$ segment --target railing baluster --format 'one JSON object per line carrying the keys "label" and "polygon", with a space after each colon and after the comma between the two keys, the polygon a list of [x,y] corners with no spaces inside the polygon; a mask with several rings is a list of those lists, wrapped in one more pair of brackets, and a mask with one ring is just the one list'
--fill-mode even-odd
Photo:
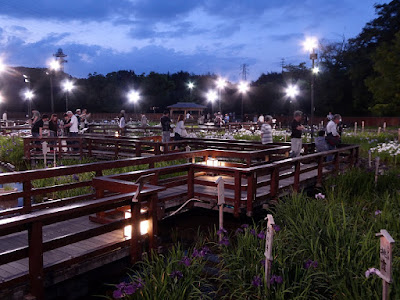
{"label": "railing baluster", "polygon": [[43,253],[43,237],[42,230],[43,224],[40,222],[35,222],[31,224],[28,230],[29,254],[29,275],[32,295],[36,297],[37,300],[41,300],[44,299],[44,292]]}
{"label": "railing baluster", "polygon": [[238,171],[240,170],[235,170],[234,177],[235,188],[234,189],[234,215],[235,217],[239,217],[240,204],[241,196],[241,186],[242,188],[241,181],[241,173]]}

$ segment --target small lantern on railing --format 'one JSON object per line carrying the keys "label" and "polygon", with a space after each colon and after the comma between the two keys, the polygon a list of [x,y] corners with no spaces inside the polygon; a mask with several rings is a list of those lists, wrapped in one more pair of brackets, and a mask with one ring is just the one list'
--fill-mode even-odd
{"label": "small lantern on railing", "polygon": [[115,131],[115,137],[118,138],[119,136],[119,132],[117,131]]}
{"label": "small lantern on railing", "polygon": [[[140,231],[141,235],[145,235],[148,233],[149,227],[149,220],[144,220],[140,222]],[[128,225],[124,227],[124,229],[123,234],[125,239],[129,239],[131,237],[132,231],[132,225]],[[132,214],[130,209],[124,212],[124,218],[127,219],[131,218]],[[146,209],[141,209],[140,211],[142,215],[148,211]]]}

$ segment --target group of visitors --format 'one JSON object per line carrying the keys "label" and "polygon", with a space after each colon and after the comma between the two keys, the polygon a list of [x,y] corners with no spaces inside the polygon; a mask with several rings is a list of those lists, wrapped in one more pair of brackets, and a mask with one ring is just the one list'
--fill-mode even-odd
{"label": "group of visitors", "polygon": [[66,136],[74,137],[78,136],[79,129],[87,128],[88,124],[88,118],[91,116],[88,114],[86,109],[77,109],[75,114],[71,111],[67,111],[63,116],[63,120],[59,120],[57,114],[51,114],[50,116],[46,114],[41,115],[39,111],[33,108],[32,112],[32,116],[30,120],[31,128],[31,132],[33,137],[42,138],[43,134],[44,123],[48,121],[49,137]]}
{"label": "group of visitors", "polygon": [[[171,124],[172,122],[169,115],[169,110],[164,110],[163,115],[160,120],[162,129],[162,142],[165,143],[170,142],[172,129]],[[178,117],[176,125],[173,131],[174,131],[174,139],[175,141],[182,140],[186,135],[187,137],[187,132],[184,125],[185,117],[182,113]]]}
{"label": "group of visitors", "polygon": [[[338,114],[332,115],[330,112],[327,117],[328,119],[328,123],[325,129],[318,132],[318,137],[315,138],[315,145],[317,152],[320,152],[335,149],[341,141],[341,133],[339,129],[339,125],[341,121],[341,116]],[[291,124],[291,157],[299,157],[302,149],[302,135],[305,130],[304,123],[304,114],[300,111],[295,111],[292,123]],[[262,144],[266,144],[273,143],[272,130],[272,116],[268,115],[264,116],[260,115],[257,121],[261,128],[261,140]],[[332,157],[328,157],[328,161],[332,159]]]}

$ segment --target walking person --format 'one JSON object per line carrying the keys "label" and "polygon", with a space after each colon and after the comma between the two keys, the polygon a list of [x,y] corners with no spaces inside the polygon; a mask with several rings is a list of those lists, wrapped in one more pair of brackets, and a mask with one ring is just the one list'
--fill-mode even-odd
{"label": "walking person", "polygon": [[163,113],[163,115],[160,120],[162,128],[162,142],[165,143],[171,142],[170,141],[170,134],[171,128],[170,123],[171,125],[171,120],[169,116],[169,111],[167,110],[166,109]]}
{"label": "walking person", "polygon": [[43,136],[43,130],[44,122],[48,121],[49,119],[48,115],[44,114],[41,119],[40,117],[33,125],[31,131],[33,137],[36,138],[40,138],[40,140]]}
{"label": "walking person", "polygon": [[268,144],[273,143],[272,130],[272,125],[271,127],[272,121],[272,116],[268,115],[264,116],[266,117],[263,116],[264,122],[261,126],[261,143],[264,144]]}
{"label": "walking person", "polygon": [[291,128],[292,132],[291,137],[291,157],[296,157],[300,156],[301,151],[302,147],[302,131],[304,130],[304,126],[301,123],[301,121],[303,113],[300,111],[295,111],[294,114],[294,118],[291,124]]}

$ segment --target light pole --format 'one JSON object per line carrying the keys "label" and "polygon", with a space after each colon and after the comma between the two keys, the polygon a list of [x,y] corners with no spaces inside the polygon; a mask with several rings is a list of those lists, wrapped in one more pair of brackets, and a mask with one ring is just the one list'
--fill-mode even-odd
{"label": "light pole", "polygon": [[211,107],[212,115],[214,115],[214,103],[218,98],[217,92],[215,90],[211,90],[209,91],[208,91],[207,95],[207,99],[210,103],[211,101]]}
{"label": "light pole", "polygon": [[74,88],[73,82],[69,80],[68,80],[64,82],[63,87],[65,92],[66,98],[66,111],[68,111],[68,93],[72,91]]}
{"label": "light pole", "polygon": [[190,96],[189,100],[191,103],[192,99],[192,91],[195,86],[194,83],[189,81],[187,84],[188,90],[189,88]]}
{"label": "light pole", "polygon": [[29,114],[31,110],[31,106],[32,98],[34,97],[34,93],[29,88],[24,94],[25,99],[28,101],[28,117],[29,115]]}
{"label": "light pole", "polygon": [[218,90],[219,106],[219,110],[222,114],[221,101],[222,103],[222,89],[224,89],[226,85],[226,80],[222,78],[219,78],[216,83]]}
{"label": "light pole", "polygon": [[244,121],[244,112],[243,95],[249,90],[249,86],[247,82],[246,81],[242,81],[241,83],[240,81],[238,88],[241,95],[241,117],[243,123]]}
{"label": "light pole", "polygon": [[311,141],[313,141],[314,137],[314,129],[313,125],[314,121],[314,90],[315,78],[315,74],[318,73],[319,69],[315,67],[315,61],[318,57],[317,53],[315,52],[318,46],[318,40],[314,37],[309,37],[304,41],[303,45],[304,49],[310,53],[310,59],[312,60],[311,79],[311,116],[310,120],[311,126]]}
{"label": "light pole", "polygon": [[52,79],[54,72],[55,72],[59,70],[61,66],[57,60],[52,60],[49,65],[49,72],[46,72],[47,75],[48,73],[50,80],[51,98],[51,112],[54,113],[54,103],[53,86],[53,77]]}

